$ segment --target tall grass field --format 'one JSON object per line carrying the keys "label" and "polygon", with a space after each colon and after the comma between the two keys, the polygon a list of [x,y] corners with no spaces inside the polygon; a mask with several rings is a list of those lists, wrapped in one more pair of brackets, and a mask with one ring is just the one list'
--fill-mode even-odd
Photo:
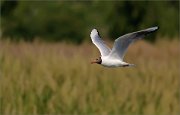
{"label": "tall grass field", "polygon": [[[137,65],[135,67],[117,68],[106,68],[97,64],[90,64],[91,61],[100,55],[98,50],[92,43],[85,43],[81,45],[75,45],[64,43],[49,43],[35,42],[31,43],[23,42],[15,43],[8,41],[1,41],[0,42],[0,114],[3,115],[60,115],[176,115],[180,114],[180,49],[178,40],[171,41],[165,40],[158,41],[154,44],[149,43],[142,40],[138,41],[130,46],[124,60],[127,62]],[[111,43],[107,43],[111,46]]]}

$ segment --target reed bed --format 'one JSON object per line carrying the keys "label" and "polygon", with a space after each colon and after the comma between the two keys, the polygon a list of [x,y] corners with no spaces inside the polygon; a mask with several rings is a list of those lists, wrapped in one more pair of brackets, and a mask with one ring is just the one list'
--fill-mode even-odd
{"label": "reed bed", "polygon": [[149,43],[141,40],[132,45],[129,49],[125,57],[125,61],[136,65],[136,67],[128,68],[106,68],[97,64],[90,64],[91,60],[99,56],[99,53],[97,49],[93,44],[87,43],[80,45],[75,45],[63,43],[49,43],[35,42],[31,43],[23,42],[15,43],[7,41],[0,41],[0,109],[0,113],[4,115],[38,115],[49,114],[54,115],[58,114],[63,115],[68,115],[72,114],[79,115],[176,115],[180,114],[180,76],[179,72],[180,68],[179,53],[180,49],[178,40],[170,41],[164,40],[158,41],[154,44]]}

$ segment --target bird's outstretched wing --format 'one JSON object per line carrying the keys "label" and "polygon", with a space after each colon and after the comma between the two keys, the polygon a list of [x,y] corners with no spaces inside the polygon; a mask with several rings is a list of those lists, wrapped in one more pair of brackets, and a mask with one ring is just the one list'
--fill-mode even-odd
{"label": "bird's outstretched wing", "polygon": [[92,41],[96,46],[99,50],[101,54],[101,56],[105,56],[110,55],[108,54],[112,51],[111,50],[104,42],[100,37],[97,30],[95,29],[94,28],[91,32],[90,36]]}
{"label": "bird's outstretched wing", "polygon": [[127,50],[128,46],[136,40],[140,38],[142,38],[146,36],[146,35],[155,31],[159,28],[157,27],[153,27],[143,30],[139,31],[126,34],[120,37],[115,40],[114,45],[111,52],[110,52],[109,56],[112,58],[116,59],[123,60],[125,54]]}

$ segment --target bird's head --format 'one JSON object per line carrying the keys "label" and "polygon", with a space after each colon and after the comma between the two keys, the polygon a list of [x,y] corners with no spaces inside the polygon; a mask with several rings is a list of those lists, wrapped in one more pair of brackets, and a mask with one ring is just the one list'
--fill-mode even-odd
{"label": "bird's head", "polygon": [[95,63],[100,64],[102,63],[102,61],[101,57],[100,57],[96,59],[91,62],[91,64]]}

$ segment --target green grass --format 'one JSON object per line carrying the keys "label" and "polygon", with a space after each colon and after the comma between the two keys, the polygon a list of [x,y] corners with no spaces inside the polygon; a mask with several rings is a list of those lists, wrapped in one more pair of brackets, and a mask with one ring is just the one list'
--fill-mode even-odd
{"label": "green grass", "polygon": [[70,114],[87,115],[91,114],[128,115],[176,115],[180,113],[180,94],[179,89],[180,85],[179,72],[180,65],[179,56],[179,41],[161,41],[153,45],[142,41],[139,41],[130,47],[128,52],[125,58],[126,62],[137,64],[136,67],[128,68],[119,68],[109,69],[96,64],[90,64],[90,60],[100,55],[94,44],[84,44],[80,46],[76,46],[68,44],[58,43],[27,43],[23,42],[19,43],[13,43],[5,41],[0,41],[0,95],[1,105],[0,114],[11,115],[50,114],[64,114],[68,115]]}

